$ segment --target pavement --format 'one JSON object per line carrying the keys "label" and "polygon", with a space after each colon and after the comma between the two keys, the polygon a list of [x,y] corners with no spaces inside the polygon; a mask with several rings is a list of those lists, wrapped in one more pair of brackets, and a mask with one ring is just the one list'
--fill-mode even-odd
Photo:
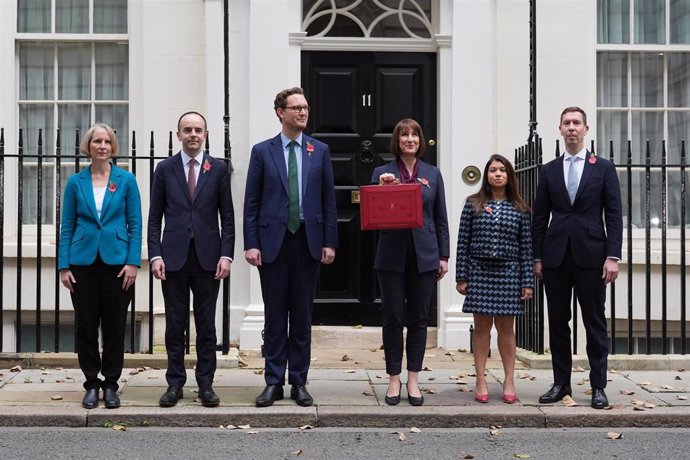
{"label": "pavement", "polygon": [[690,356],[611,356],[606,390],[611,406],[604,410],[591,409],[585,357],[577,356],[574,361],[572,404],[539,405],[538,398],[553,384],[549,357],[520,352],[516,373],[517,403],[511,405],[501,402],[503,372],[496,351],[488,364],[489,404],[474,402],[474,372],[471,354],[463,350],[428,349],[419,382],[426,402],[420,407],[409,406],[404,390],[399,406],[387,406],[384,401],[387,384],[382,350],[375,348],[364,350],[326,347],[313,349],[308,389],[316,401],[313,407],[301,408],[288,398],[268,408],[256,408],[253,401],[263,388],[263,361],[257,352],[242,352],[232,348],[230,355],[219,355],[219,367],[215,376],[214,389],[222,401],[218,408],[204,408],[197,399],[192,356],[188,356],[188,382],[184,389],[184,398],[174,408],[160,408],[157,401],[167,387],[165,377],[166,357],[164,353],[126,355],[119,391],[123,406],[117,409],[105,409],[102,403],[98,408],[88,410],[81,407],[83,377],[73,353],[0,354],[0,426],[62,426],[66,427],[151,426],[202,427],[392,427],[463,428],[492,426],[534,428],[575,427],[690,427]]}

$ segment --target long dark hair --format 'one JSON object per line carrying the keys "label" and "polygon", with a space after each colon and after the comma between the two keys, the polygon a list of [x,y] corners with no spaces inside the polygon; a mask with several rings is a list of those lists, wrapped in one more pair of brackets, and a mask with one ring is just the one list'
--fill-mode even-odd
{"label": "long dark hair", "polygon": [[524,201],[519,192],[519,184],[515,170],[510,161],[502,155],[495,154],[490,157],[485,166],[480,190],[467,198],[472,203],[476,213],[480,214],[487,204],[493,197],[493,193],[488,181],[488,173],[491,163],[495,161],[500,162],[506,169],[507,176],[506,193],[507,199],[512,202],[514,208],[521,212],[530,212],[529,205]]}

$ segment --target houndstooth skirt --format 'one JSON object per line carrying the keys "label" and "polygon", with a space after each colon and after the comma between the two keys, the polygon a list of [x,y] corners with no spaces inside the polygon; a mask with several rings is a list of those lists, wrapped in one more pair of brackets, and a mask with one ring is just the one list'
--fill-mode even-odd
{"label": "houndstooth skirt", "polygon": [[489,316],[518,316],[524,314],[523,303],[520,299],[521,293],[519,270],[519,262],[494,259],[486,259],[470,258],[468,290],[462,309],[464,313],[476,313]]}

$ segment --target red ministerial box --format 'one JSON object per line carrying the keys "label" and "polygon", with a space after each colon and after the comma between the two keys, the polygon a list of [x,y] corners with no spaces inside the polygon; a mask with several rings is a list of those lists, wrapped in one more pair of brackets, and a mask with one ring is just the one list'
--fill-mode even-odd
{"label": "red ministerial box", "polygon": [[423,223],[422,200],[421,184],[401,184],[397,185],[373,185],[360,187],[361,230],[401,229],[421,227]]}

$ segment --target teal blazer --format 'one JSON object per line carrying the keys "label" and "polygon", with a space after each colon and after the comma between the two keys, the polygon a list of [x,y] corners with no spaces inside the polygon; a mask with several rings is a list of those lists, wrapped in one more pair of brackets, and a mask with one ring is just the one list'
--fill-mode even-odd
{"label": "teal blazer", "polygon": [[116,166],[112,165],[103,203],[100,220],[97,213],[92,184],[90,166],[78,173],[70,177],[66,186],[63,200],[58,262],[58,270],[67,269],[72,265],[87,266],[93,264],[98,254],[106,265],[141,265],[142,224],[140,194],[134,175]]}

